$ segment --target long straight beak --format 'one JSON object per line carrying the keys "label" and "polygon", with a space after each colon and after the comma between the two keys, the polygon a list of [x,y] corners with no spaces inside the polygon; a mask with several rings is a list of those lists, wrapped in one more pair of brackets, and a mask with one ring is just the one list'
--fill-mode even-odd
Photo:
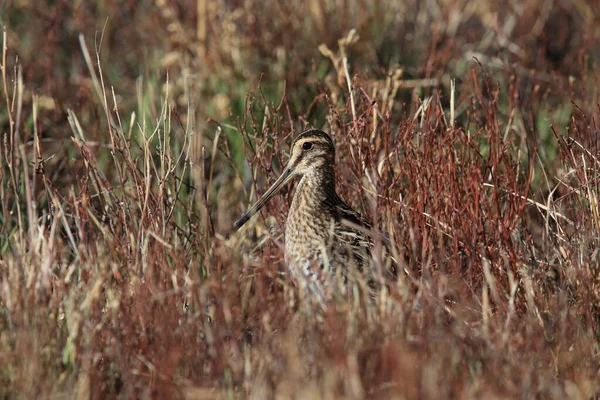
{"label": "long straight beak", "polygon": [[274,196],[281,188],[284,185],[293,177],[292,170],[288,166],[286,168],[279,178],[274,183],[254,205],[248,209],[246,213],[238,220],[234,224],[234,228],[238,230],[255,214],[262,208],[264,204]]}

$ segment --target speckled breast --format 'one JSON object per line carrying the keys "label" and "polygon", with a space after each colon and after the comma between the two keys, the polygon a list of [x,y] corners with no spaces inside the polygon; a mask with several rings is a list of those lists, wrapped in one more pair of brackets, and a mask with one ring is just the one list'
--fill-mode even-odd
{"label": "speckled breast", "polygon": [[334,256],[332,252],[334,236],[333,231],[334,225],[332,221],[307,215],[305,216],[293,215],[302,210],[295,210],[291,211],[286,223],[285,238],[285,256],[286,262],[294,278],[299,278],[298,274],[305,276],[312,276],[316,273],[315,269],[322,269],[326,266],[332,267],[335,263]]}

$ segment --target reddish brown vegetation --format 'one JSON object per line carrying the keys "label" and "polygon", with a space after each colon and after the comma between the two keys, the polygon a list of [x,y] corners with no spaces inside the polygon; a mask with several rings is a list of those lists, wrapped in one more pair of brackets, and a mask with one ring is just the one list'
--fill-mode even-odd
{"label": "reddish brown vegetation", "polygon": [[[597,115],[598,107],[596,8],[571,0],[549,10],[538,0],[519,8],[506,4],[495,9],[456,0],[436,9],[410,1],[398,6],[322,0],[304,12],[305,3],[184,1],[181,6],[159,0],[160,14],[130,2],[104,2],[95,9],[64,3],[36,7],[24,1],[10,9],[2,73],[0,201],[0,397],[183,398],[271,397],[342,398],[593,398],[599,395],[600,306]],[[400,264],[399,278],[375,302],[341,298],[324,313],[305,313],[283,268],[282,231],[292,190],[278,196],[243,231],[233,234],[231,224],[250,200],[267,187],[283,164],[292,135],[308,126],[325,129],[336,141],[339,194],[390,238]],[[93,51],[94,29],[102,27],[105,13],[111,16],[99,54]],[[77,35],[81,30],[91,57],[86,63]],[[206,13],[197,26],[197,9]],[[348,33],[354,27],[360,39]]]}

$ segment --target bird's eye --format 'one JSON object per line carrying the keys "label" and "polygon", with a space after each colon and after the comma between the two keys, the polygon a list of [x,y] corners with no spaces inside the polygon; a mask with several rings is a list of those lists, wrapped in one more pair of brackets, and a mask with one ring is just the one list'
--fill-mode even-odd
{"label": "bird's eye", "polygon": [[303,150],[309,150],[311,149],[313,144],[310,142],[304,142],[302,146]]}

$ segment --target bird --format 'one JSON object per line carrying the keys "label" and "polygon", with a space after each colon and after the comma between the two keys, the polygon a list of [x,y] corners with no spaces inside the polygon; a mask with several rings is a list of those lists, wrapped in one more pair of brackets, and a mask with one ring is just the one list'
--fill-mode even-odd
{"label": "bird", "polygon": [[330,136],[322,130],[310,129],[298,134],[293,142],[288,162],[280,176],[258,201],[251,206],[241,218],[234,223],[234,227],[237,231],[272,198],[282,187],[295,178],[299,178],[285,224],[285,262],[293,280],[321,303],[327,300],[327,287],[333,286],[334,282],[345,281],[355,272],[361,273],[370,260],[370,249],[372,242],[368,236],[370,225],[364,218],[345,203],[336,193],[335,158],[335,146]]}

